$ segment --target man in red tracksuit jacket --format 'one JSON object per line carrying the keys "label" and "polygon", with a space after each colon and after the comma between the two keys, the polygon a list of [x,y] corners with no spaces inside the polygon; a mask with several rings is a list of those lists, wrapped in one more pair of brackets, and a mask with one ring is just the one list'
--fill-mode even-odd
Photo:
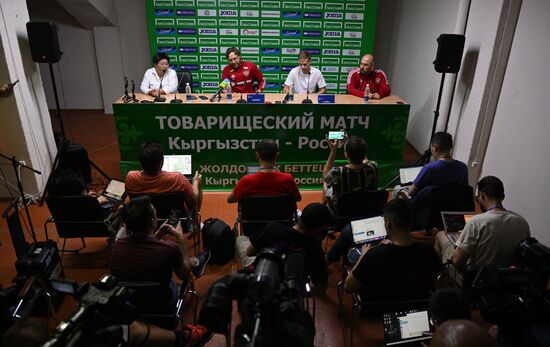
{"label": "man in red tracksuit jacket", "polygon": [[241,53],[236,47],[227,48],[226,54],[229,64],[225,66],[222,72],[222,81],[226,79],[230,81],[233,92],[240,93],[253,93],[254,89],[253,85],[255,81],[258,82],[258,92],[262,92],[265,84],[265,80],[263,75],[254,63],[242,61]]}
{"label": "man in red tracksuit jacket", "polygon": [[370,93],[369,95],[369,99],[380,99],[390,95],[391,91],[390,85],[384,72],[380,69],[376,69],[374,66],[374,57],[370,54],[366,54],[361,59],[359,68],[356,68],[350,71],[347,80],[347,93],[360,97],[364,97],[364,92],[367,84],[369,84]]}

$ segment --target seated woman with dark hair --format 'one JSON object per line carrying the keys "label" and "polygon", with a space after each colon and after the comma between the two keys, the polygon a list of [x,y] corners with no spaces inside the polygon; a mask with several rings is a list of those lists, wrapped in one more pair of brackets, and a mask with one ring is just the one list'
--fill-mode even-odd
{"label": "seated woman with dark hair", "polygon": [[69,169],[60,168],[51,173],[48,189],[48,194],[52,196],[66,196],[89,195],[97,198],[98,201],[103,207],[108,208],[112,207],[112,203],[105,197],[94,191],[89,191],[81,176]]}

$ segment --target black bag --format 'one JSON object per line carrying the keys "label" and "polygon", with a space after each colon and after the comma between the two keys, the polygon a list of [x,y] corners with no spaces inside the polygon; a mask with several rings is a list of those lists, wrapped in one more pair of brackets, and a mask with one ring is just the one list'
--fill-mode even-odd
{"label": "black bag", "polygon": [[223,265],[230,261],[234,257],[235,245],[235,232],[230,227],[230,226],[223,221],[217,218],[210,218],[204,221],[204,225],[201,232],[202,232],[203,246],[211,252],[211,262],[216,264]]}

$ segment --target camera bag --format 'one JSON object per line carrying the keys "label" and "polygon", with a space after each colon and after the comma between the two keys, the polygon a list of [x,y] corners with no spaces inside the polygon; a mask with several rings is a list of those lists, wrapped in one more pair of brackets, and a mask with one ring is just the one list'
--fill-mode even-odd
{"label": "camera bag", "polygon": [[223,265],[230,261],[234,257],[235,243],[235,231],[227,224],[224,221],[217,218],[210,218],[204,221],[204,225],[202,229],[202,234],[203,246],[211,252],[211,262],[216,264]]}

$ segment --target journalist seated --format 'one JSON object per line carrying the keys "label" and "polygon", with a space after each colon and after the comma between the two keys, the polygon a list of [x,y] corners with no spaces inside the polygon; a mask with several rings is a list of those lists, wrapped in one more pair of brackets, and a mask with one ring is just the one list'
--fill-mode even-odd
{"label": "journalist seated", "polygon": [[[362,286],[367,290],[369,286],[384,287],[384,283],[373,283],[376,277],[386,276],[398,279],[402,276],[412,273],[432,273],[434,278],[441,270],[441,264],[435,251],[432,246],[420,243],[415,243],[410,233],[413,219],[413,208],[409,201],[401,199],[393,199],[384,206],[384,223],[389,239],[384,241],[380,245],[373,247],[369,245],[363,246],[361,256],[346,279],[344,286],[345,291],[350,293],[358,291]],[[405,296],[415,288],[404,289],[400,288],[385,288],[384,293],[380,292],[377,296],[387,296],[389,292],[397,292]],[[392,301],[408,300],[407,297],[391,297]]]}
{"label": "journalist seated", "polygon": [[176,227],[165,223],[158,228],[156,212],[149,197],[144,196],[132,199],[122,207],[121,216],[128,235],[117,240],[113,245],[111,263],[111,272],[119,281],[138,281],[157,282],[168,287],[172,290],[174,301],[177,297],[176,287],[172,277],[173,271],[180,280],[187,281],[191,272],[197,277],[201,276],[210,257],[210,252],[206,250],[195,257],[187,257],[185,238],[179,222]]}
{"label": "journalist seated", "polygon": [[[89,195],[97,198],[98,202],[107,209],[113,205],[111,203],[107,198],[92,190],[89,190],[81,176],[69,169],[58,168],[50,174],[48,189],[48,194],[52,196],[70,196]],[[105,210],[108,216],[109,211]]]}
{"label": "journalist seated", "polygon": [[302,252],[305,256],[305,268],[310,275],[317,294],[325,291],[327,287],[328,272],[320,240],[326,228],[331,225],[333,217],[330,211],[325,205],[318,203],[311,203],[305,207],[297,223],[292,228],[275,222],[270,223],[255,233],[249,238],[245,236],[239,236],[236,241],[237,252],[242,265],[246,267],[252,265],[258,252],[264,249],[271,249],[280,254],[286,254],[294,252]]}

